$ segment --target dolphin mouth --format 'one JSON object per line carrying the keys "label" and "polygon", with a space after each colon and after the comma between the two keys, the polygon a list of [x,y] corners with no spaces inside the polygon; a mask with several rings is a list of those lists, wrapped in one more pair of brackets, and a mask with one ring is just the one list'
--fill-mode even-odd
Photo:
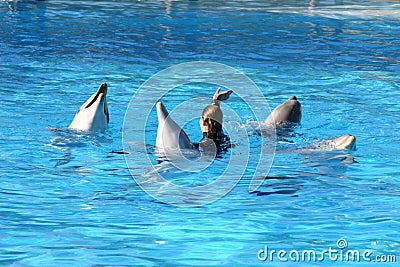
{"label": "dolphin mouth", "polygon": [[[98,90],[92,100],[89,104],[85,106],[85,108],[89,108],[95,103],[96,103],[99,98],[100,98],[100,102],[104,100],[106,96],[108,87],[107,83],[104,83],[100,85]],[[106,108],[105,106],[104,110]]]}

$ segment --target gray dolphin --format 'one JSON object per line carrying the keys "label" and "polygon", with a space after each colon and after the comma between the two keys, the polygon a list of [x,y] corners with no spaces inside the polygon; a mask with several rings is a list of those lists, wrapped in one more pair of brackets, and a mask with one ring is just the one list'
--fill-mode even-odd
{"label": "gray dolphin", "polygon": [[330,138],[325,140],[321,142],[315,143],[313,146],[316,148],[328,150],[333,150],[331,149],[338,150],[356,150],[356,137],[352,135],[348,134],[347,134],[334,138]]}
{"label": "gray dolphin", "polygon": [[156,106],[158,118],[158,127],[156,141],[156,147],[160,149],[192,149],[193,146],[189,138],[185,132],[181,128],[171,117],[162,102],[157,102]]}
{"label": "gray dolphin", "polygon": [[264,123],[269,124],[271,124],[277,126],[284,126],[287,122],[299,123],[301,119],[302,114],[302,110],[301,103],[298,101],[296,96],[291,96],[287,101],[281,104],[274,109],[264,122]]}
{"label": "gray dolphin", "polygon": [[106,97],[108,86],[105,82],[99,86],[99,87],[96,93],[93,94],[78,110],[73,120],[68,128],[77,130],[86,131],[103,131],[106,129],[109,122],[109,114],[107,104]]}

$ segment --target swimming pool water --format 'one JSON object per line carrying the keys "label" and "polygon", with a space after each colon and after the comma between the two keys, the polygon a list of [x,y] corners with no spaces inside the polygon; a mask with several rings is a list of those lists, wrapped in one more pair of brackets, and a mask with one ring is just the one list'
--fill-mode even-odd
{"label": "swimming pool water", "polygon": [[[297,1],[64,1],[0,1],[0,71],[1,75],[0,106],[0,266],[201,266],[308,265],[308,262],[259,261],[256,253],[265,246],[277,250],[338,249],[337,241],[343,237],[348,243],[348,249],[371,250],[375,255],[400,255],[399,173],[400,131],[399,92],[400,6],[397,1],[313,1],[301,3]],[[303,122],[280,140],[271,169],[266,180],[256,193],[248,193],[248,179],[242,179],[230,193],[209,205],[193,208],[181,208],[161,203],[144,193],[131,176],[122,153],[122,127],[128,102],[141,84],[159,71],[175,64],[200,60],[214,61],[236,68],[251,78],[263,92],[272,108],[295,94],[303,105]],[[66,130],[77,109],[103,81],[109,84],[108,103],[111,119],[107,132],[96,134],[77,134]],[[298,148],[319,140],[341,135],[349,132],[357,137],[357,151],[299,153]],[[171,94],[166,105],[171,108],[190,97],[211,96],[216,88],[209,87]],[[242,107],[238,98],[233,95],[227,104],[238,111],[243,122],[251,118],[250,112]],[[201,138],[195,120],[185,128],[192,140]],[[347,262],[326,259],[312,264],[340,266]],[[353,155],[356,162],[349,164],[339,161]],[[251,135],[251,142],[256,146],[261,139]],[[156,132],[148,131],[148,139],[154,141]],[[156,120],[147,128],[156,130]],[[193,177],[203,179],[201,172]],[[397,263],[381,263],[390,266]]]}

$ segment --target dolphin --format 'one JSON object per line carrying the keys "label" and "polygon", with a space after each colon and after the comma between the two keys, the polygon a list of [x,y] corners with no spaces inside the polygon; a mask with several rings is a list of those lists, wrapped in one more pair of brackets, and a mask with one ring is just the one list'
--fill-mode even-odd
{"label": "dolphin", "polygon": [[345,134],[336,138],[328,139],[334,147],[336,149],[342,149],[355,150],[356,148],[356,140],[355,136],[349,134]]}
{"label": "dolphin", "polygon": [[317,143],[313,144],[313,147],[317,149],[328,150],[356,150],[356,137],[352,135],[348,134],[344,134],[344,135],[334,138],[330,138]]}
{"label": "dolphin", "polygon": [[301,103],[298,101],[296,96],[291,96],[287,101],[281,104],[274,109],[264,122],[264,123],[269,124],[273,124],[276,126],[283,126],[287,123],[290,122],[295,123],[299,123],[301,119],[302,114],[302,110]]}
{"label": "dolphin", "polygon": [[156,141],[156,147],[159,149],[193,149],[193,145],[187,135],[180,127],[171,117],[162,102],[157,102],[156,107],[158,118],[158,127]]}
{"label": "dolphin", "polygon": [[85,131],[103,131],[106,129],[109,122],[109,114],[107,104],[106,97],[108,86],[106,83],[102,83],[99,87],[96,93],[91,96],[78,110],[73,120],[68,128],[76,130]]}

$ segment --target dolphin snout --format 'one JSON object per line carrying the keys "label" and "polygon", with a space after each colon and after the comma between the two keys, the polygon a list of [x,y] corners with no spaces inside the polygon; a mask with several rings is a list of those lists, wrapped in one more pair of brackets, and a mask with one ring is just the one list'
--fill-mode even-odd
{"label": "dolphin snout", "polygon": [[288,100],[289,103],[292,103],[292,108],[290,116],[289,121],[298,123],[301,121],[302,113],[302,109],[301,104],[298,100],[296,96],[290,96]]}
{"label": "dolphin snout", "polygon": [[156,107],[158,117],[159,121],[165,120],[169,115],[169,114],[166,108],[163,104],[162,102],[157,102]]}
{"label": "dolphin snout", "polygon": [[98,91],[99,93],[103,93],[105,94],[107,93],[107,89],[108,87],[107,83],[102,83],[99,88]]}

